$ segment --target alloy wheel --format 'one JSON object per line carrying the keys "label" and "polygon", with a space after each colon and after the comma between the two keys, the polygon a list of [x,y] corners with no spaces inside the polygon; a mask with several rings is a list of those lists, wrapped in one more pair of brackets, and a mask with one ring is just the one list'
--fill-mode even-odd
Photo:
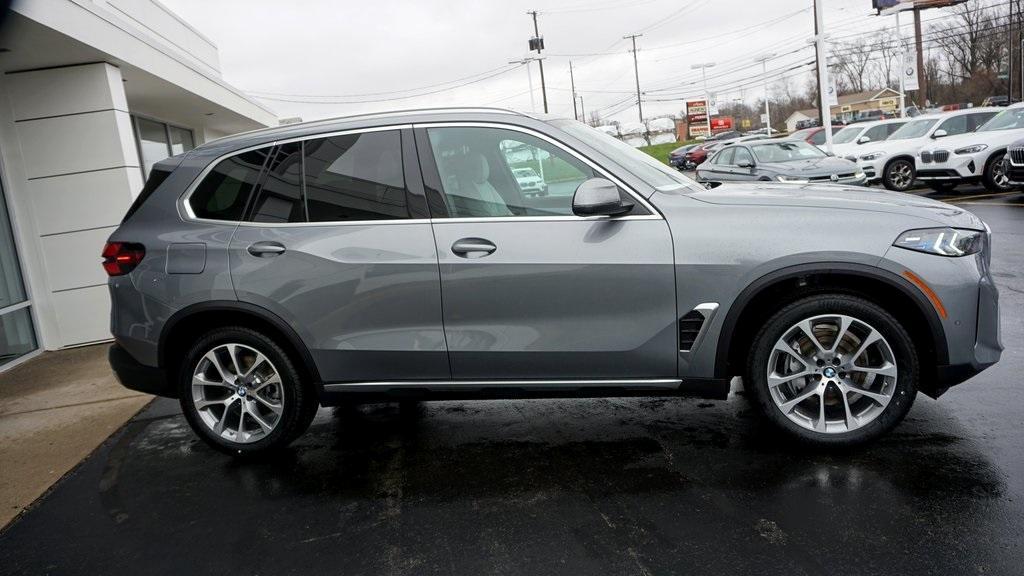
{"label": "alloy wheel", "polygon": [[912,169],[908,162],[897,162],[890,167],[889,174],[889,182],[896,188],[903,190],[909,188],[912,183],[913,179]]}
{"label": "alloy wheel", "polygon": [[776,406],[789,420],[802,427],[820,433],[833,434],[850,432],[869,424],[881,415],[893,397],[897,380],[897,367],[892,348],[882,334],[865,322],[849,315],[832,314],[810,317],[788,328],[774,345],[767,367],[767,381],[770,394]]}
{"label": "alloy wheel", "polygon": [[1009,186],[1009,178],[1004,167],[1002,160],[1000,159],[992,161],[992,174],[991,181],[1000,189],[1007,189]]}
{"label": "alloy wheel", "polygon": [[199,418],[217,437],[237,443],[252,443],[264,438],[276,428],[281,419],[285,401],[281,378],[273,363],[263,354],[251,347],[241,344],[229,343],[215,346],[199,360],[192,376],[192,399]]}

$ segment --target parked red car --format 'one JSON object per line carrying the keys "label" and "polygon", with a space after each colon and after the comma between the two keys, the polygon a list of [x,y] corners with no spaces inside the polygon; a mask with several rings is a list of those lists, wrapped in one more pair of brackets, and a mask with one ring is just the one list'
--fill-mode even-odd
{"label": "parked red car", "polygon": [[695,166],[701,164],[707,159],[708,155],[720,146],[721,142],[709,142],[698,145],[686,152],[685,157],[686,161],[691,163]]}

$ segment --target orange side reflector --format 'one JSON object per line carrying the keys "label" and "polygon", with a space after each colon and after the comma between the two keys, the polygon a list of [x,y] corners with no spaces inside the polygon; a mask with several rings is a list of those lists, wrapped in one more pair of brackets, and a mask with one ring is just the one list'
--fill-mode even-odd
{"label": "orange side reflector", "polygon": [[947,312],[942,302],[938,296],[926,283],[923,279],[909,270],[905,270],[902,275],[905,277],[917,286],[929,299],[939,314],[943,319],[947,319]]}

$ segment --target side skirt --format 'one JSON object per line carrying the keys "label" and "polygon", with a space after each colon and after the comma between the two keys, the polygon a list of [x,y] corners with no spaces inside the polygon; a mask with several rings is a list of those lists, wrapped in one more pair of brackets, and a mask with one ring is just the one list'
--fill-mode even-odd
{"label": "side skirt", "polygon": [[621,380],[508,380],[361,382],[331,383],[325,384],[320,400],[322,405],[327,406],[342,403],[405,400],[459,400],[482,399],[626,397],[635,396],[674,396],[723,399],[728,395],[729,385],[728,380],[698,379],[693,380],[665,379]]}

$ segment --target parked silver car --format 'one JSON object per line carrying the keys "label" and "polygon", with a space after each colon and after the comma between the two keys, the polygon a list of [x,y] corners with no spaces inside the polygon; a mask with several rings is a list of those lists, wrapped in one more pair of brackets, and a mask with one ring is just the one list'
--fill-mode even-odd
{"label": "parked silver car", "polygon": [[698,182],[711,185],[734,181],[772,181],[796,183],[828,183],[860,186],[866,184],[866,176],[855,163],[846,159],[829,156],[817,147],[802,140],[782,139],[773,139],[734,144],[721,149],[708,161],[697,167],[695,175]]}
{"label": "parked silver car", "polygon": [[[965,210],[922,198],[850,187],[757,183],[725,185],[711,192],[639,151],[571,119],[540,119],[496,109],[449,109],[369,115],[278,127],[216,140],[155,165],[145,187],[102,253],[112,299],[110,363],[126,387],[177,398],[199,437],[221,450],[241,454],[283,447],[306,429],[319,405],[387,399],[649,395],[695,395],[723,399],[738,375],[760,413],[792,437],[824,445],[849,445],[877,438],[901,421],[919,391],[935,397],[1000,359],[997,292],[989,272],[990,234],[982,221]],[[525,195],[512,170],[526,158],[544,158],[549,196]]]}

